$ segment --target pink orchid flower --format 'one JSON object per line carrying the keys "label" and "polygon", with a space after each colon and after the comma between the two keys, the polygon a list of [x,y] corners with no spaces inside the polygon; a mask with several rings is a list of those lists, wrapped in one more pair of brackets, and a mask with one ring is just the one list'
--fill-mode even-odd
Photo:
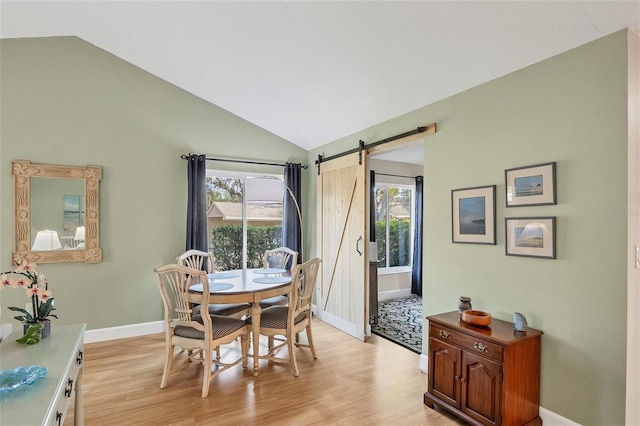
{"label": "pink orchid flower", "polygon": [[52,292],[49,290],[45,290],[38,294],[38,297],[41,302],[45,302],[52,297]]}
{"label": "pink orchid flower", "polygon": [[27,296],[31,297],[31,296],[35,295],[39,295],[43,292],[42,291],[39,287],[34,287],[32,288],[28,288],[26,291]]}
{"label": "pink orchid flower", "polygon": [[19,286],[27,288],[32,283],[23,278],[19,278],[16,282],[18,285]]}
{"label": "pink orchid flower", "polygon": [[2,288],[7,287],[13,287],[17,286],[13,281],[7,278],[5,274],[3,274],[1,278]]}
{"label": "pink orchid flower", "polygon": [[37,265],[34,263],[27,263],[25,260],[16,270],[16,272],[31,272],[35,271]]}

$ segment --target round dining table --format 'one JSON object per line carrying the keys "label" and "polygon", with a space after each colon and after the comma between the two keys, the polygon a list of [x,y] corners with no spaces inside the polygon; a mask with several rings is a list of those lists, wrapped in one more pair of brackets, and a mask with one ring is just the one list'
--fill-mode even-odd
{"label": "round dining table", "polygon": [[[209,279],[210,294],[209,303],[216,304],[250,303],[250,314],[252,318],[252,345],[254,362],[253,371],[254,378],[259,375],[259,352],[260,320],[261,310],[260,301],[269,298],[290,293],[291,283],[291,272],[284,269],[268,268],[270,269],[242,269],[218,272],[207,274]],[[203,292],[202,284],[195,284],[190,287],[190,291]]]}

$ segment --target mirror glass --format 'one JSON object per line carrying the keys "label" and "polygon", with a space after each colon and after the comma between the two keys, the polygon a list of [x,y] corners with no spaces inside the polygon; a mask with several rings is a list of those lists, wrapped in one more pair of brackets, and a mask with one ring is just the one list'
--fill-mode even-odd
{"label": "mirror glass", "polygon": [[[84,179],[65,178],[52,178],[32,177],[30,181],[31,189],[30,195],[31,217],[31,250],[53,250],[59,248],[66,250],[84,248],[84,238],[75,239],[78,228],[85,226],[85,210]],[[58,240],[53,233],[47,240],[40,239],[38,245],[33,246],[40,231],[56,231]],[[77,236],[81,238],[81,233]]]}
{"label": "mirror glass", "polygon": [[14,261],[20,263],[25,260],[38,263],[69,262],[101,262],[101,251],[98,244],[98,185],[101,178],[101,168],[96,166],[77,167],[34,164],[23,161],[13,161],[12,165],[15,187],[15,243]]}

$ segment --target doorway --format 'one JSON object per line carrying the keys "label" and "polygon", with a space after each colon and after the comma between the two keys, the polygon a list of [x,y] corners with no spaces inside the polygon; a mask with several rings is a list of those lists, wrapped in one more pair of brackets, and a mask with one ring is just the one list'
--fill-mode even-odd
{"label": "doorway", "polygon": [[422,336],[423,312],[421,295],[412,294],[412,272],[416,210],[416,177],[424,175],[424,153],[423,140],[419,139],[382,151],[371,153],[369,157],[371,194],[370,217],[371,240],[370,253],[375,253],[370,267],[371,289],[371,316],[370,320],[372,333],[391,341],[417,353],[422,353]]}

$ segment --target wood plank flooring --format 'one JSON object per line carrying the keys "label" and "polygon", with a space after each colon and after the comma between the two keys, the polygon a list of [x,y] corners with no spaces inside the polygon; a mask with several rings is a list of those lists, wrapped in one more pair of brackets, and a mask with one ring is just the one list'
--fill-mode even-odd
{"label": "wood plank flooring", "polygon": [[[426,376],[418,369],[419,355],[377,336],[372,336],[367,343],[361,342],[316,319],[313,324],[314,338],[318,360],[313,360],[308,350],[297,349],[300,377],[293,377],[289,365],[261,361],[259,378],[255,378],[239,365],[221,374],[211,382],[210,392],[206,400],[200,397],[202,381],[201,365],[186,362],[184,354],[176,355],[168,387],[160,390],[164,356],[164,334],[160,334],[95,343],[85,345],[84,400],[85,421],[87,425],[302,425],[458,425],[465,424],[443,411],[424,407],[422,396],[426,389]],[[239,350],[239,342],[222,348],[223,359],[235,357]],[[73,406],[70,406],[65,425],[73,425]],[[281,355],[287,355],[284,348]]]}

